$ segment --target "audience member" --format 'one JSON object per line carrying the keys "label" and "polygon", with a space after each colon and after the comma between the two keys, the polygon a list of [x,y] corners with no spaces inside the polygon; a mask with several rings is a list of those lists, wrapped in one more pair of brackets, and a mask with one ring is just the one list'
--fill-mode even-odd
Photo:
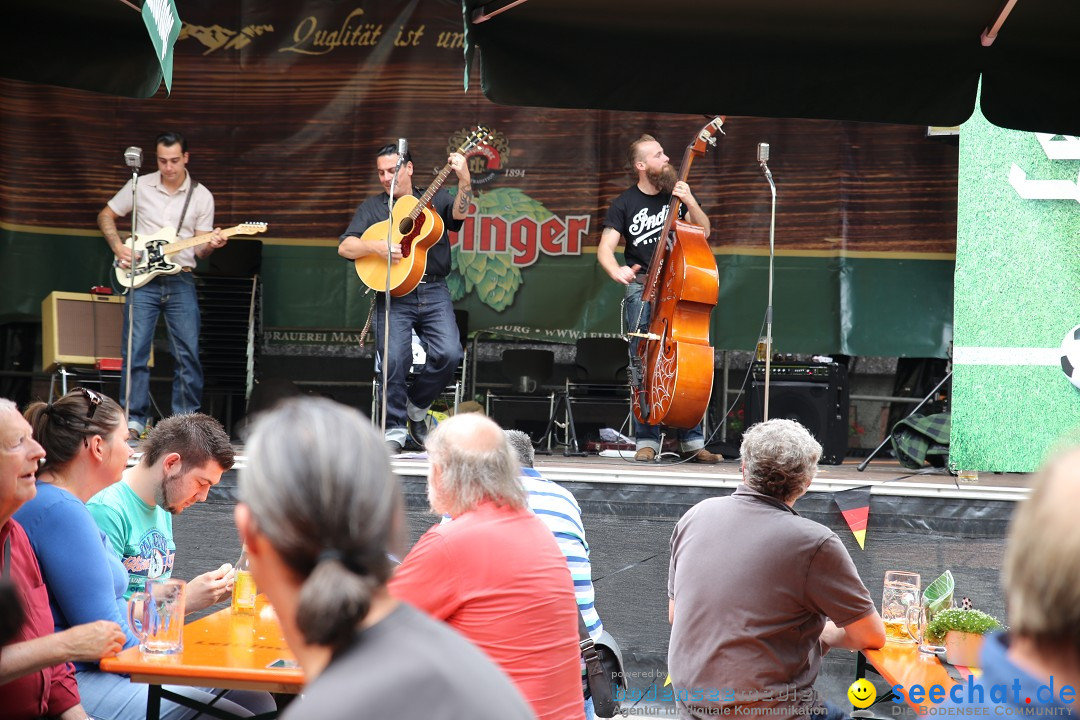
{"label": "audience member", "polygon": [[391,594],[450,624],[488,654],[515,683],[540,719],[559,720],[582,716],[583,700],[579,668],[578,624],[573,586],[566,562],[547,527],[528,509],[526,492],[519,479],[520,469],[501,429],[492,421],[478,414],[457,415],[437,425],[426,442],[429,458],[428,496],[433,512],[451,514],[453,521],[435,526],[422,536],[398,568],[389,585]]}
{"label": "audience member", "polygon": [[[1008,612],[1009,631],[986,636],[981,655],[982,674],[962,686],[958,696],[950,695],[948,704],[955,714],[975,714],[975,709],[987,707],[986,715],[997,715],[1077,717],[1080,713],[1077,697],[1080,690],[1080,525],[1076,521],[1076,508],[1080,502],[1080,448],[1074,447],[1055,454],[1038,473],[1029,496],[1015,511],[1007,537],[1002,579]],[[956,713],[957,706],[967,709]]]}
{"label": "audience member", "polygon": [[248,464],[240,473],[236,524],[248,551],[255,580],[277,612],[285,637],[310,681],[303,695],[288,707],[284,719],[346,720],[354,717],[503,720],[534,717],[523,699],[490,660],[453,630],[390,596],[384,584],[392,571],[390,553],[399,547],[404,526],[402,500],[381,436],[358,412],[324,399],[300,398],[288,401],[257,420],[248,446]]}
{"label": "audience member", "polygon": [[[40,563],[57,631],[98,620],[113,621],[126,631],[125,648],[138,644],[128,625],[125,596],[129,576],[104,533],[97,527],[85,503],[104,488],[118,481],[133,451],[127,444],[128,433],[124,413],[113,399],[84,388],[78,388],[51,404],[35,402],[24,412],[47,455],[36,480],[37,495],[16,513],[16,518],[23,526]],[[76,663],[76,677],[83,706],[90,715],[101,720],[144,720],[148,685],[131,682],[126,676],[103,672],[88,658]],[[215,706],[242,716],[275,710],[275,704],[268,693],[231,691],[215,701]],[[199,712],[162,700],[160,717],[169,720],[195,717]],[[200,688],[167,686],[172,691],[203,702],[213,701],[216,693]]]}
{"label": "audience member", "polygon": [[[210,490],[234,464],[234,453],[228,434],[216,419],[201,413],[172,415],[155,425],[141,445],[142,455],[137,465],[127,470],[120,481],[102,490],[90,499],[87,506],[98,527],[105,533],[129,575],[125,598],[143,589],[147,579],[166,579],[172,576],[176,552],[173,531],[173,516],[196,502],[205,502]],[[202,610],[229,596],[233,578],[232,565],[226,564],[196,577],[187,584],[185,608],[188,613]]]}
{"label": "audience member", "polygon": [[[506,439],[521,465],[521,480],[528,495],[528,506],[551,530],[571,572],[579,612],[583,617],[588,631],[593,640],[599,639],[603,632],[603,626],[596,609],[589,554],[580,508],[574,496],[570,491],[553,481],[543,478],[534,467],[534,446],[528,434],[517,430],[505,430]],[[582,664],[586,719],[593,719],[593,704]]]}
{"label": "audience member", "polygon": [[124,635],[117,623],[101,621],[76,626],[54,634],[48,595],[38,564],[24,530],[11,516],[36,494],[35,475],[46,452],[33,438],[30,426],[10,400],[0,398],[0,563],[4,585],[13,591],[4,608],[5,636],[0,641],[0,704],[5,719],[18,720],[48,716],[71,720],[84,720],[86,712],[81,705],[73,668],[67,662],[73,660],[94,660],[116,653],[123,645]]}
{"label": "audience member", "polygon": [[823,654],[832,646],[852,649],[879,648],[885,643],[884,625],[845,547],[830,529],[802,517],[792,508],[814,479],[822,448],[803,426],[791,420],[772,420],[752,426],[743,436],[741,455],[743,481],[730,496],[704,500],[682,516],[672,535],[668,585],[671,631],[668,666],[680,711],[685,717],[700,718],[739,714],[766,714],[771,718],[801,718],[812,713],[830,719],[847,715],[829,704],[814,689]]}

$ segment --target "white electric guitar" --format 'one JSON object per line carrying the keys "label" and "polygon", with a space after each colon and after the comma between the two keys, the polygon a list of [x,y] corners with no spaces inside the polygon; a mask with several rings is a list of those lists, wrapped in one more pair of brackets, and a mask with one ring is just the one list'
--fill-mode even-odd
{"label": "white electric guitar", "polygon": [[[150,236],[138,237],[134,240],[133,261],[131,268],[122,268],[118,261],[114,261],[115,273],[120,286],[125,288],[140,287],[159,275],[180,273],[182,266],[172,261],[172,256],[184,249],[197,246],[209,242],[213,239],[213,233],[208,233],[181,240],[176,240],[176,230],[166,226]],[[265,232],[268,224],[261,222],[248,222],[223,230],[220,234],[226,238],[235,235],[250,235]],[[124,246],[130,246],[130,237]]]}

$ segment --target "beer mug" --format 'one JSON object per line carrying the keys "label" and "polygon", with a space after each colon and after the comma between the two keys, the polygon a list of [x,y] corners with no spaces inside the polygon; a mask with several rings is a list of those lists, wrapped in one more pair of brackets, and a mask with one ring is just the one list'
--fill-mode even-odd
{"label": "beer mug", "polygon": [[920,577],[917,573],[902,571],[886,571],[885,576],[881,612],[885,628],[887,642],[910,644],[917,642],[908,630],[908,608],[920,607]]}
{"label": "beer mug", "polygon": [[182,633],[185,616],[185,597],[186,585],[185,581],[176,579],[166,580],[146,580],[144,591],[133,593],[128,601],[128,618],[130,627],[140,642],[139,647],[142,653],[159,655],[179,653],[182,649]]}
{"label": "beer mug", "polygon": [[928,626],[933,617],[934,612],[929,604],[923,603],[908,608],[906,623],[908,632],[918,645],[918,650],[923,653],[932,654],[940,654],[945,652],[945,647],[931,644],[926,636]]}

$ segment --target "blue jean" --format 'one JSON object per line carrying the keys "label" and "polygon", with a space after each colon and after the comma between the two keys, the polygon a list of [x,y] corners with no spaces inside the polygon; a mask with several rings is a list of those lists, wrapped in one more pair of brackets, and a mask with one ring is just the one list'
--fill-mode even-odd
{"label": "blue jean", "polygon": [[[385,439],[404,445],[407,435],[408,406],[426,411],[451,381],[463,355],[452,302],[444,278],[439,278],[420,283],[414,291],[404,296],[391,298],[389,324],[389,357],[384,394],[387,417]],[[414,329],[426,353],[426,361],[410,385],[407,381],[412,359],[412,333]],[[377,352],[381,355],[383,348],[384,293],[378,293],[374,321]]]}
{"label": "blue jean", "polygon": [[[196,412],[200,409],[203,387],[203,374],[198,355],[198,342],[200,327],[200,317],[194,278],[191,273],[182,272],[175,275],[161,275],[133,292],[134,333],[132,339],[131,383],[129,417],[129,425],[142,430],[150,416],[149,367],[150,352],[159,315],[164,315],[169,337],[171,352],[175,360],[175,369],[172,387],[172,414]],[[127,364],[128,313],[126,306],[123,315],[122,356]],[[122,403],[126,391],[122,374],[120,390],[120,399]]]}
{"label": "blue jean", "polygon": [[[146,720],[148,685],[133,682],[126,676],[96,670],[78,671],[76,675],[82,705],[91,718],[98,720]],[[276,704],[270,694],[265,692],[230,690],[212,704],[215,707],[241,717],[256,715],[276,710]],[[209,718],[198,711],[163,699],[160,708],[160,720],[188,720],[198,717]],[[182,686],[163,686],[168,690],[203,703],[210,703],[218,692],[212,689]]]}
{"label": "blue jean", "polygon": [[[644,285],[633,282],[627,285],[624,302],[624,326],[626,332],[634,332],[647,333],[651,319],[651,310],[648,302],[642,302]],[[660,426],[640,423],[635,414],[634,421],[634,432],[637,449],[650,448],[656,452],[660,451]],[[703,425],[699,422],[694,428],[688,430],[677,429],[680,451],[685,452],[695,451],[704,447]],[[642,370],[638,365],[637,352],[640,338],[633,338],[629,344],[632,383],[634,387],[641,387]]]}

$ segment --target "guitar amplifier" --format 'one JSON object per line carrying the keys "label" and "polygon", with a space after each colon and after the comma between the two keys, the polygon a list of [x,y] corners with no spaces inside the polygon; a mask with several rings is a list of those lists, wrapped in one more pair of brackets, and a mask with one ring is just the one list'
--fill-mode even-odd
{"label": "guitar amplifier", "polygon": [[[822,446],[821,464],[842,464],[848,448],[849,391],[847,380],[847,367],[838,363],[795,364],[790,363],[771,364],[770,373],[769,419],[783,418],[795,420],[807,428]],[[764,416],[764,387],[765,363],[754,363],[746,403],[746,413],[748,425],[761,422]]]}
{"label": "guitar amplifier", "polygon": [[[122,343],[126,341],[122,332],[125,299],[121,296],[53,291],[42,301],[42,368],[47,372],[61,365],[95,366],[102,360],[121,357]],[[153,351],[149,365],[153,366]]]}

